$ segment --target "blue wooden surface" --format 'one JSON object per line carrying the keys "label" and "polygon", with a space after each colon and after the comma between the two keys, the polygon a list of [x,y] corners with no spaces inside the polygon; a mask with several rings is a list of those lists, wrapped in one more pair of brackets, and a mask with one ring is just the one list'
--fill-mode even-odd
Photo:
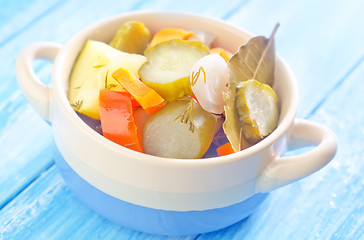
{"label": "blue wooden surface", "polygon": [[[364,88],[364,28],[363,1],[286,1],[242,0],[222,1],[192,0],[178,1],[156,0],[126,1],[120,2],[107,0],[99,1],[28,0],[14,1],[0,0],[0,191],[0,239],[364,239],[364,100],[363,96]],[[62,43],[84,26],[110,15],[141,9],[152,9],[191,12],[221,19],[254,33],[268,35],[277,21],[281,24],[276,36],[277,51],[290,65],[297,79],[300,95],[300,106],[297,116],[327,125],[337,134],[339,147],[337,154],[332,162],[320,171],[305,179],[272,192],[259,209],[249,218],[223,230],[207,234],[179,237],[170,237],[146,234],[116,225],[95,214],[81,203],[67,188],[54,164],[51,148],[52,130],[35,112],[23,96],[16,82],[14,63],[21,49],[32,42],[41,41],[52,41]],[[42,80],[49,83],[51,64],[38,60],[33,66]]]}

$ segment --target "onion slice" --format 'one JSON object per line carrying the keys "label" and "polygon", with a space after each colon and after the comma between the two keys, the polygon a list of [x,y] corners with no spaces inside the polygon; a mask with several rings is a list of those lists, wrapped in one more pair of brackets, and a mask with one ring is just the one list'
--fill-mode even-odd
{"label": "onion slice", "polygon": [[195,63],[192,68],[190,78],[191,84],[191,88],[198,101],[203,109],[211,113],[218,114],[222,114],[224,111],[224,105],[223,92],[227,91],[228,73],[228,66],[225,60],[218,54],[212,54],[202,58]]}

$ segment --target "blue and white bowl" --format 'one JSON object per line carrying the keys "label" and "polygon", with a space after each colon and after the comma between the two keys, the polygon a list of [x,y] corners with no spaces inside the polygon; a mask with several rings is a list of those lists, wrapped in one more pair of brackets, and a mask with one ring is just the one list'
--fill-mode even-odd
{"label": "blue and white bowl", "polygon": [[[68,82],[73,65],[86,40],[91,39],[108,42],[122,23],[128,20],[141,21],[153,32],[165,27],[177,27],[185,29],[199,29],[211,32],[217,36],[214,45],[225,48],[229,51],[234,52],[251,38],[250,34],[238,28],[219,20],[189,14],[152,11],[144,11],[123,14],[92,24],[75,35],[64,45],[46,42],[35,43],[23,50],[17,61],[17,74],[19,83],[29,101],[42,117],[52,125],[55,144],[55,155],[57,166],[69,188],[88,206],[101,215],[124,226],[151,233],[171,235],[183,235],[207,232],[221,229],[247,217],[260,205],[270,191],[304,177],[320,169],[332,159],[336,151],[336,139],[333,133],[325,127],[306,120],[295,119],[298,98],[295,80],[288,67],[280,57],[276,57],[274,88],[280,100],[281,113],[278,127],[272,134],[254,146],[237,153],[221,157],[188,160],[163,158],[136,152],[113,143],[96,132],[83,122],[73,110],[67,98]],[[41,83],[31,67],[35,58],[46,58],[54,60],[51,88]],[[317,145],[312,150],[297,156],[279,157],[289,146],[300,147],[306,143]]]}

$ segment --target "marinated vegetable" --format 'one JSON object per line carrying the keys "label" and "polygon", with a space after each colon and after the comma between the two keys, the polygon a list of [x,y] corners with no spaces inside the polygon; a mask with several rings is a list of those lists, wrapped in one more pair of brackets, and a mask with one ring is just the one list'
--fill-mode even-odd
{"label": "marinated vegetable", "polygon": [[228,155],[236,152],[234,150],[232,147],[230,142],[228,142],[223,145],[222,145],[216,149],[216,151],[218,156],[223,156]]}
{"label": "marinated vegetable", "polygon": [[121,66],[132,74],[138,77],[138,71],[140,67],[146,60],[145,56],[125,53],[115,49],[104,43],[92,40],[88,40],[82,50],[73,68],[69,83],[68,96],[70,103],[74,109],[79,112],[95,119],[100,119],[99,108],[99,93],[101,89],[107,89],[115,91],[126,91],[113,78],[111,74]]}
{"label": "marinated vegetable", "polygon": [[277,95],[269,85],[260,83],[255,80],[247,80],[249,81],[242,82],[237,86],[236,97],[236,103],[239,126],[242,130],[242,133],[245,139],[251,143],[255,143],[267,136],[277,127],[279,116],[279,103]]}
{"label": "marinated vegetable", "polygon": [[151,88],[150,88],[126,70],[122,68],[120,68],[112,74],[113,78],[129,92],[141,106],[148,114],[152,114],[162,108],[165,102],[163,98],[159,95]]}
{"label": "marinated vegetable", "polygon": [[97,121],[91,124],[108,139],[124,147],[137,151],[161,157],[187,159],[205,158],[233,154],[257,143],[272,133],[278,124],[280,111],[279,99],[272,87],[274,82],[274,36],[277,26],[269,39],[261,36],[252,38],[233,55],[228,51],[216,45],[214,34],[202,29],[193,30],[174,28],[161,29],[153,35],[143,23],[135,21],[128,21],[121,26],[109,45],[101,42],[91,40],[87,41],[74,66],[70,79],[68,95],[70,104],[82,119]]}
{"label": "marinated vegetable", "polygon": [[142,54],[147,47],[152,38],[150,31],[145,26],[143,23],[135,21],[130,21],[123,24],[119,29],[114,37],[110,43],[110,47],[111,46],[119,50],[127,53],[131,53]]}
{"label": "marinated vegetable", "polygon": [[217,114],[222,114],[224,111],[224,105],[223,92],[227,91],[226,85],[228,81],[228,66],[224,59],[218,54],[212,54],[202,58],[196,62],[192,68],[190,77],[191,81],[191,88],[202,108],[209,112]]}
{"label": "marinated vegetable", "polygon": [[193,36],[194,34],[193,32],[182,30],[184,29],[174,28],[166,28],[168,29],[163,29],[154,34],[153,38],[150,44],[150,47],[152,47],[159,43],[175,39],[186,40],[187,40]]}
{"label": "marinated vegetable", "polygon": [[141,136],[135,122],[131,100],[131,95],[127,93],[123,92],[119,92],[111,91],[104,89],[100,91],[100,109],[101,123],[103,136],[116,143],[136,151],[143,152],[142,144],[141,140]]}
{"label": "marinated vegetable", "polygon": [[149,61],[142,65],[139,71],[140,76],[143,82],[161,95],[165,100],[170,101],[176,100],[186,95],[191,95],[192,93],[190,82],[190,72],[192,67],[196,61],[210,53],[208,48],[198,41],[186,41],[176,39],[164,42],[163,42],[146,50],[145,55]]}
{"label": "marinated vegetable", "polygon": [[167,103],[161,110],[151,116],[147,121],[144,127],[143,136],[143,146],[146,153],[157,156],[172,158],[201,158],[209,147],[214,136],[214,131],[216,122],[216,118],[209,113],[203,110],[194,100],[188,99],[184,99]]}

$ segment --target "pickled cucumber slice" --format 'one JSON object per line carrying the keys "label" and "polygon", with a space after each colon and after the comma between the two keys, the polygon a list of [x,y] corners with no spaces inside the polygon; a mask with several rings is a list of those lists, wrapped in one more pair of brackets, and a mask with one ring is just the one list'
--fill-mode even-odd
{"label": "pickled cucumber slice", "polygon": [[250,142],[255,143],[267,136],[277,127],[279,116],[279,101],[277,96],[274,91],[269,85],[261,83],[255,80],[249,80],[240,83],[237,87],[235,97],[238,119],[244,138]]}
{"label": "pickled cucumber slice", "polygon": [[186,41],[178,39],[174,39],[169,41],[163,42],[147,49],[144,53],[148,60],[145,64],[142,65],[139,71],[139,74],[143,82],[161,95],[165,100],[170,101],[176,100],[186,95],[191,95],[192,93],[189,74],[196,61],[210,53],[208,47],[197,41]]}
{"label": "pickled cucumber slice", "polygon": [[[192,159],[201,158],[207,151],[213,139],[216,126],[216,118],[206,111],[201,108],[199,104],[188,99],[184,99],[182,100],[178,100],[167,103],[160,111],[150,116],[144,126],[143,137],[143,148],[147,154],[163,157],[183,159]],[[191,128],[191,123],[194,126]]]}
{"label": "pickled cucumber slice", "polygon": [[144,51],[147,47],[152,38],[152,36],[148,29],[143,23],[135,21],[128,21],[121,26],[118,30],[116,34],[110,43],[110,47],[111,46],[121,51],[129,53],[143,54]]}
{"label": "pickled cucumber slice", "polygon": [[99,90],[106,88],[115,91],[125,91],[115,79],[111,76],[113,72],[121,67],[129,71],[133,75],[138,76],[138,71],[140,67],[146,60],[145,56],[134,54],[130,54],[119,51],[102,42],[88,40],[84,46],[73,68],[69,82],[68,97],[70,103],[74,110],[95,119],[100,119],[99,108]]}

